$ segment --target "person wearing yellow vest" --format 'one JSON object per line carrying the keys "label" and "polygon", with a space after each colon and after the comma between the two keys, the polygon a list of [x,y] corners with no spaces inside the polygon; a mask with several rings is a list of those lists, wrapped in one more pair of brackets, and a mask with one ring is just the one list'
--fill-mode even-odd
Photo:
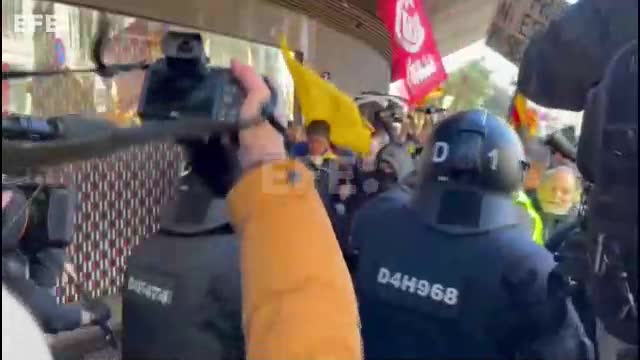
{"label": "person wearing yellow vest", "polygon": [[531,219],[533,231],[532,236],[533,240],[539,245],[544,246],[544,227],[542,219],[535,208],[530,198],[526,194],[522,189],[515,194],[514,199],[515,203],[522,207],[527,213],[530,219]]}
{"label": "person wearing yellow vest", "polygon": [[549,149],[537,138],[527,138],[524,143],[525,150],[529,164],[529,168],[526,172],[524,180],[523,189],[516,193],[513,200],[524,209],[531,220],[533,240],[540,245],[544,245],[545,238],[544,234],[545,232],[543,219],[531,198],[528,194],[535,193],[541,182],[544,173],[549,166],[550,154]]}
{"label": "person wearing yellow vest", "polygon": [[576,206],[580,200],[580,190],[579,181],[573,168],[566,166],[559,166],[546,171],[543,175],[540,184],[535,191],[527,191],[532,206],[538,213],[543,225],[543,237],[545,244],[559,226],[565,223],[570,222],[576,217]]}

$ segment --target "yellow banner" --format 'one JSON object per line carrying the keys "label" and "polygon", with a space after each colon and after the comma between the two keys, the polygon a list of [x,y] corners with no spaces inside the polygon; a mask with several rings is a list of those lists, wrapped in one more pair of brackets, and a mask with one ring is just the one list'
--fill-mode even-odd
{"label": "yellow banner", "polygon": [[295,96],[299,103],[301,111],[306,123],[316,120],[325,120],[330,126],[330,132],[331,142],[337,146],[351,150],[358,153],[364,154],[368,152],[371,140],[371,132],[366,120],[362,118],[357,105],[351,97],[338,89],[331,83],[321,78],[316,72],[297,61],[289,50],[284,35],[281,41],[282,54],[293,79],[295,91]]}

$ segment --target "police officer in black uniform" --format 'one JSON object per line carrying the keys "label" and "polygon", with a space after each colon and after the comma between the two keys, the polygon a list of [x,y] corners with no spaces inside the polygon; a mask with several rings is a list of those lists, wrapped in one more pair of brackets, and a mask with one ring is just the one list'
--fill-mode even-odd
{"label": "police officer in black uniform", "polygon": [[225,199],[239,170],[231,144],[226,137],[216,135],[208,138],[205,142],[197,140],[179,141],[185,148],[188,160],[176,190],[176,199],[165,208],[160,218],[160,229],[136,246],[129,257],[123,296],[123,359],[151,360],[162,359],[206,359],[237,360],[244,359],[244,339],[242,331],[241,296],[240,251],[237,237],[231,225]]}
{"label": "police officer in black uniform", "polygon": [[355,221],[352,234],[354,240],[361,244],[356,286],[359,297],[365,355],[367,359],[396,358],[451,359],[591,359],[594,351],[573,308],[565,299],[548,297],[546,287],[547,277],[554,265],[552,255],[532,241],[525,214],[513,201],[512,193],[521,188],[526,165],[522,144],[513,130],[504,122],[483,111],[468,111],[451,116],[437,126],[426,149],[420,183],[414,192],[400,187],[381,195],[362,208]]}

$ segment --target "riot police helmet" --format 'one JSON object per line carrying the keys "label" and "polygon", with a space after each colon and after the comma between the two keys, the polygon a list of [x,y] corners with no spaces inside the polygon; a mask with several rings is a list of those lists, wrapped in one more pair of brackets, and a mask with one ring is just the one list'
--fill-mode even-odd
{"label": "riot police helmet", "polygon": [[525,172],[528,166],[522,142],[516,133],[507,122],[491,114],[485,110],[472,110],[453,114],[436,125],[431,138],[425,149],[426,153],[423,158],[422,171],[422,182],[431,183],[439,183],[445,186],[449,184],[459,187],[468,187],[483,191],[509,194],[520,189],[523,182]]}

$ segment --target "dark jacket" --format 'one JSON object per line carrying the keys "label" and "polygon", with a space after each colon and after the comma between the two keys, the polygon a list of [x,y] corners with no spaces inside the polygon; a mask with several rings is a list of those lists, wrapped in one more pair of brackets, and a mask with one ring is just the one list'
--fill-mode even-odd
{"label": "dark jacket", "polygon": [[301,157],[300,159],[314,175],[316,188],[321,197],[322,200],[329,213],[331,212],[330,208],[332,208],[333,196],[337,194],[339,165],[337,156],[336,156],[331,153],[325,156],[322,162],[319,166],[312,162],[310,157],[308,156]]}
{"label": "dark jacket", "polygon": [[134,248],[129,258],[123,295],[123,354],[125,358],[138,359],[210,359],[235,360],[244,359],[244,340],[242,330],[242,310],[240,260],[240,244],[230,224],[225,199],[215,197],[197,177],[187,177],[182,179],[177,201],[167,207],[162,216],[160,230]]}
{"label": "dark jacket", "polygon": [[300,159],[314,175],[316,189],[319,194],[342,250],[344,254],[348,253],[348,223],[349,219],[348,210],[348,201],[342,201],[339,196],[338,191],[339,187],[349,182],[349,175],[346,174],[351,170],[351,158],[338,157],[332,153],[328,153],[325,157],[321,165],[318,166],[307,156],[300,158]]}
{"label": "dark jacket", "polygon": [[50,289],[39,286],[31,279],[27,278],[26,273],[27,260],[19,254],[3,254],[2,261],[2,273],[3,282],[27,307],[46,333],[54,334],[63,331],[75,330],[81,326],[81,315],[82,307],[78,304],[58,304],[54,295],[50,293]]}
{"label": "dark jacket", "polygon": [[[440,228],[428,225],[410,204],[411,197],[402,187],[381,195],[364,206],[358,214],[353,227],[353,240],[361,245],[356,283],[361,317],[365,359],[413,358],[429,359],[514,359],[519,354],[525,358],[560,359],[590,359],[592,350],[573,308],[565,299],[548,297],[546,282],[549,273],[555,264],[550,253],[530,240],[530,230],[517,222],[490,230],[462,233],[451,233],[446,225]],[[511,214],[519,213],[510,198],[506,195],[501,204]]]}

